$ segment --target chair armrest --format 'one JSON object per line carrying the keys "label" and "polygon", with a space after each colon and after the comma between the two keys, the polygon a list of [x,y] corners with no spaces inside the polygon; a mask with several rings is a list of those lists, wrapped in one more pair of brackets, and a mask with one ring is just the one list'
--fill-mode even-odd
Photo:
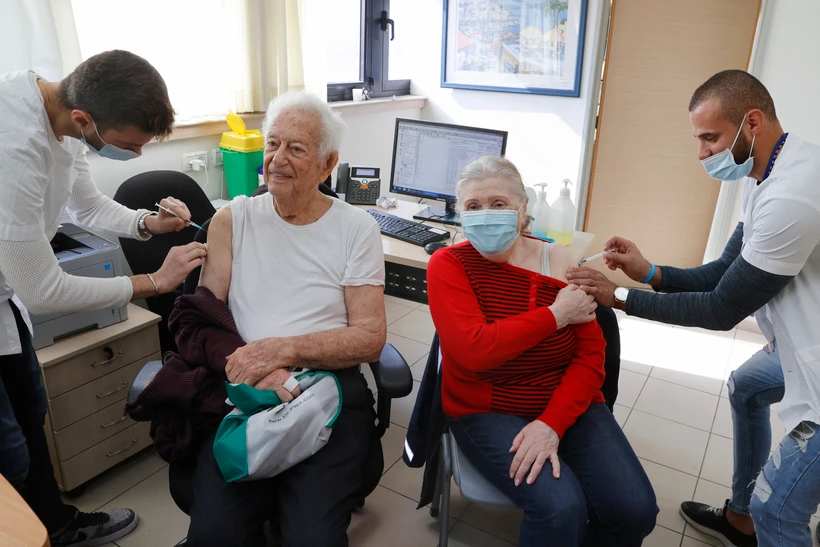
{"label": "chair armrest", "polygon": [[400,353],[390,344],[386,344],[383,349],[379,360],[370,364],[379,395],[391,399],[405,397],[412,391],[413,378],[409,366]]}
{"label": "chair armrest", "polygon": [[[156,373],[162,368],[162,361],[156,360],[147,362],[138,373],[131,385],[129,389],[127,400],[127,405],[133,405],[137,398],[151,381]],[[149,421],[153,418],[148,410],[141,406],[131,408],[127,415],[136,421]]]}

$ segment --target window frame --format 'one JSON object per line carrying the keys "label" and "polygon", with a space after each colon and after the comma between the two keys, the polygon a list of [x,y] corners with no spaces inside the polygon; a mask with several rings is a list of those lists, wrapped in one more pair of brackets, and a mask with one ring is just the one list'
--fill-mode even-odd
{"label": "window frame", "polygon": [[395,33],[395,23],[392,28],[388,25],[385,31],[381,27],[382,11],[386,12],[389,19],[390,0],[361,0],[361,24],[359,74],[359,82],[327,83],[327,102],[352,101],[352,90],[367,87],[372,98],[406,95],[410,94],[410,80],[389,80],[389,57],[390,33]]}

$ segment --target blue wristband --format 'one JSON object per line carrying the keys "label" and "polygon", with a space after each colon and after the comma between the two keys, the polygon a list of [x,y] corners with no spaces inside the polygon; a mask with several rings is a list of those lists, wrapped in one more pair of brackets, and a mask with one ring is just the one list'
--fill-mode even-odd
{"label": "blue wristband", "polygon": [[642,282],[642,284],[647,284],[651,281],[654,276],[656,272],[656,267],[653,263],[651,266],[650,271],[647,277]]}

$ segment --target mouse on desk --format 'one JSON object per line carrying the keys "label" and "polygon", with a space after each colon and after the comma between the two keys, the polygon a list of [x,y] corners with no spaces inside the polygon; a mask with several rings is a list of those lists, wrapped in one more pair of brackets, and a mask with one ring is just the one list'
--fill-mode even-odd
{"label": "mouse on desk", "polygon": [[428,255],[432,255],[436,250],[447,247],[449,246],[445,243],[440,241],[438,242],[432,242],[425,245],[424,248]]}

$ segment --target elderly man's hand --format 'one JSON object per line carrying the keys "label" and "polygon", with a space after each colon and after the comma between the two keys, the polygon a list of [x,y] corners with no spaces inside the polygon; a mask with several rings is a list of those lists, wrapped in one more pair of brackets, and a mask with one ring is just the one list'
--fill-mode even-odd
{"label": "elderly man's hand", "polygon": [[612,282],[602,273],[596,270],[584,267],[574,267],[567,271],[566,277],[569,282],[580,286],[585,292],[594,297],[597,302],[601,305],[614,308],[615,302],[614,292],[616,288],[616,284]]}
{"label": "elderly man's hand", "polygon": [[289,402],[300,395],[301,391],[298,386],[294,388],[293,392],[288,391],[284,386],[285,382],[292,376],[288,369],[277,369],[257,383],[255,387],[261,390],[273,390],[283,402]]}
{"label": "elderly man's hand", "polygon": [[228,356],[225,370],[228,380],[232,383],[244,383],[255,387],[261,380],[276,370],[290,367],[295,364],[292,355],[292,345],[288,338],[268,338],[252,342],[239,348],[232,354]]}

